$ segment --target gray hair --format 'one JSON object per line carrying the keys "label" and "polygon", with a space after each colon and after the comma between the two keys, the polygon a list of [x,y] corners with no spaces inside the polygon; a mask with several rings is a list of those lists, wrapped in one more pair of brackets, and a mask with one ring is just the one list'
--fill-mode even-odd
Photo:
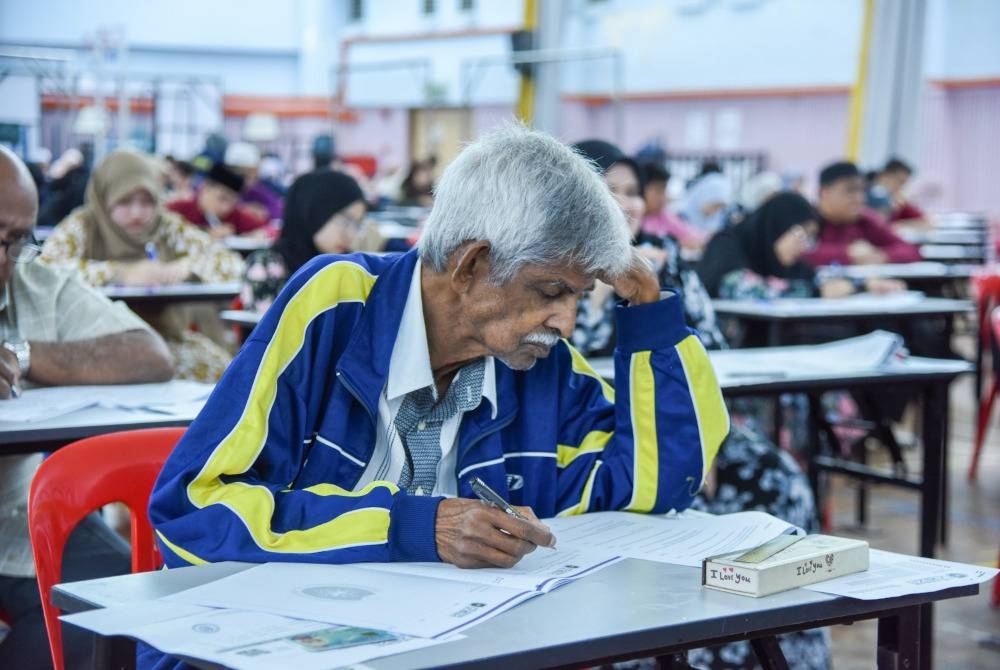
{"label": "gray hair", "polygon": [[511,279],[527,264],[578,263],[588,274],[602,271],[612,276],[624,273],[630,261],[630,234],[623,212],[594,165],[548,134],[528,129],[519,124],[508,124],[467,146],[445,170],[435,189],[435,202],[419,244],[421,261],[435,271],[444,271],[451,255],[464,241],[483,240],[491,242],[491,281],[500,286]]}

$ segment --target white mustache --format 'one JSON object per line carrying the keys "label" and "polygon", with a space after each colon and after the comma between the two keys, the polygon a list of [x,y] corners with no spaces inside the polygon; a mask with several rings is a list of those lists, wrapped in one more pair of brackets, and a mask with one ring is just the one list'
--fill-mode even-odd
{"label": "white mustache", "polygon": [[533,332],[524,337],[523,342],[531,344],[538,344],[550,348],[555,346],[561,340],[560,336],[546,332]]}

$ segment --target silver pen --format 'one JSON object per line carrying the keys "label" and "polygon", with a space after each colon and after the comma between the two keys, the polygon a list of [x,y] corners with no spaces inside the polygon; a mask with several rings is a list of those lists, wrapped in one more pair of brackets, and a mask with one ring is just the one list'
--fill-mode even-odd
{"label": "silver pen", "polygon": [[479,499],[486,503],[502,510],[511,517],[524,521],[531,521],[526,517],[520,513],[508,502],[491,488],[481,479],[477,476],[474,476],[469,479],[469,483],[473,491]]}

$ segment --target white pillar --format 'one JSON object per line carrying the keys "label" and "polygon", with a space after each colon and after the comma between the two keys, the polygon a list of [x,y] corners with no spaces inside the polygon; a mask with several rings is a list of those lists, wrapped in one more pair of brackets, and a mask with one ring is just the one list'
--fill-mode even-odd
{"label": "white pillar", "polygon": [[919,151],[921,144],[917,135],[923,100],[923,51],[926,11],[926,0],[878,0],[876,4],[869,55],[859,155],[859,164],[864,168],[875,168],[883,164],[891,156],[897,156],[909,162],[919,163]]}
{"label": "white pillar", "polygon": [[[560,78],[560,65],[557,61],[536,64],[534,95],[533,126],[558,137],[559,134]],[[538,17],[536,49],[545,50],[560,48],[565,15],[564,0],[545,0],[538,3]]]}

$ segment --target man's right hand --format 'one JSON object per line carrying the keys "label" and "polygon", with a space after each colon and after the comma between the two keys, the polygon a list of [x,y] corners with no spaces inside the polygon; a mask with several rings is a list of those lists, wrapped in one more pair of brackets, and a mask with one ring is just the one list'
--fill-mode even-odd
{"label": "man's right hand", "polygon": [[550,530],[536,518],[530,508],[519,507],[515,508],[530,520],[524,521],[515,518],[496,508],[477,500],[458,498],[446,498],[441,501],[438,507],[435,528],[436,547],[441,560],[463,568],[494,567],[511,568],[524,556],[539,546],[554,547],[555,539]]}
{"label": "man's right hand", "polygon": [[12,397],[12,387],[19,383],[20,379],[20,367],[14,353],[4,347],[0,347],[0,400],[8,399]]}

